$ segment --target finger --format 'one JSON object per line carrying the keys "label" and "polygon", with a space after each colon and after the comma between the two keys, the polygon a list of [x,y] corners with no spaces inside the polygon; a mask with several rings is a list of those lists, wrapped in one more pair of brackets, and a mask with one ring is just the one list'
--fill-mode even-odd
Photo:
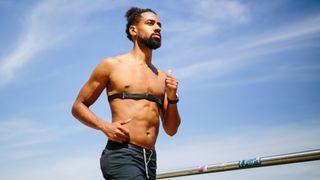
{"label": "finger", "polygon": [[172,70],[168,70],[167,73],[168,76],[171,76],[172,74]]}
{"label": "finger", "polygon": [[168,87],[169,86],[176,86],[177,88],[178,84],[177,82],[166,82],[166,86]]}
{"label": "finger", "polygon": [[116,137],[110,140],[120,143],[122,143],[126,141],[126,139],[121,137]]}
{"label": "finger", "polygon": [[119,143],[125,142],[129,140],[129,136],[117,136],[117,135],[111,139],[114,141],[119,142],[121,142]]}
{"label": "finger", "polygon": [[113,134],[107,137],[109,137],[109,140],[114,141],[120,143],[122,143],[121,138],[120,138],[115,134]]}
{"label": "finger", "polygon": [[128,138],[128,135],[123,132],[122,131],[121,129],[117,129],[115,133],[115,136],[113,137],[118,138],[124,139]]}
{"label": "finger", "polygon": [[129,129],[123,126],[122,126],[118,128],[127,138],[129,135]]}
{"label": "finger", "polygon": [[177,81],[173,79],[166,79],[166,83],[169,84],[178,84],[178,81]]}
{"label": "finger", "polygon": [[131,121],[131,117],[130,119],[123,121],[119,124],[124,125],[130,122]]}
{"label": "finger", "polygon": [[118,137],[115,139],[121,142],[127,141],[128,138],[126,137]]}
{"label": "finger", "polygon": [[171,76],[167,76],[165,80],[168,81],[176,81],[177,83],[177,79]]}
{"label": "finger", "polygon": [[167,88],[176,89],[177,89],[178,86],[173,84],[169,84],[168,83]]}

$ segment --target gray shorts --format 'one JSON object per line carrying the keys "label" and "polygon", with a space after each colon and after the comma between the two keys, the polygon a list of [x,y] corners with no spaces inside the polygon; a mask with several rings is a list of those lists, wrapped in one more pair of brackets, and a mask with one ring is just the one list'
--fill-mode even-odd
{"label": "gray shorts", "polygon": [[111,141],[108,141],[106,148],[103,151],[100,160],[100,165],[103,175],[106,180],[147,180],[145,179],[156,180],[156,152],[153,150],[149,150],[133,144],[127,143],[119,143]]}

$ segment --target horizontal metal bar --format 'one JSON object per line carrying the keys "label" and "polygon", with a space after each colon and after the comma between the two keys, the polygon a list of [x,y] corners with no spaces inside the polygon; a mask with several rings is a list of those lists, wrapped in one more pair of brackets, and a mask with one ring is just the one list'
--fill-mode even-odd
{"label": "horizontal metal bar", "polygon": [[320,160],[320,149],[315,149],[317,150],[313,150],[291,153],[278,155],[262,157],[257,157],[255,158],[229,162],[225,163],[220,163],[209,165],[205,165],[193,168],[179,170],[160,173],[157,175],[157,179],[162,179],[175,177],[195,175],[205,173],[213,173],[217,172],[234,170],[260,167],[278,165],[285,164],[302,162],[309,161]]}

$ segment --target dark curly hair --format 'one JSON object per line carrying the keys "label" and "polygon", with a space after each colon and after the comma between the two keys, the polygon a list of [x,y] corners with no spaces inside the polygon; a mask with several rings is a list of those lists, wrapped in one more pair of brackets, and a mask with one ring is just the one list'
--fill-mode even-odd
{"label": "dark curly hair", "polygon": [[129,27],[132,25],[134,25],[138,23],[141,17],[141,14],[145,12],[151,12],[155,14],[157,14],[154,11],[148,8],[144,9],[139,8],[135,7],[131,7],[126,13],[125,16],[127,20],[126,31],[127,36],[130,41],[133,41],[129,31]]}

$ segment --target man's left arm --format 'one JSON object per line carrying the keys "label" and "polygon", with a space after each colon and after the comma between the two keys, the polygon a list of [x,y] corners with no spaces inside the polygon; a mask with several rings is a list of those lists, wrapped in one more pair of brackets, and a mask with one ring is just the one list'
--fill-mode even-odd
{"label": "man's left arm", "polygon": [[166,88],[166,92],[164,102],[164,115],[162,120],[163,122],[163,126],[166,133],[171,136],[175,135],[177,131],[181,121],[178,109],[178,105],[177,104],[179,100],[177,95],[178,83],[177,79],[176,79],[171,75],[171,71],[168,71],[165,81]]}

